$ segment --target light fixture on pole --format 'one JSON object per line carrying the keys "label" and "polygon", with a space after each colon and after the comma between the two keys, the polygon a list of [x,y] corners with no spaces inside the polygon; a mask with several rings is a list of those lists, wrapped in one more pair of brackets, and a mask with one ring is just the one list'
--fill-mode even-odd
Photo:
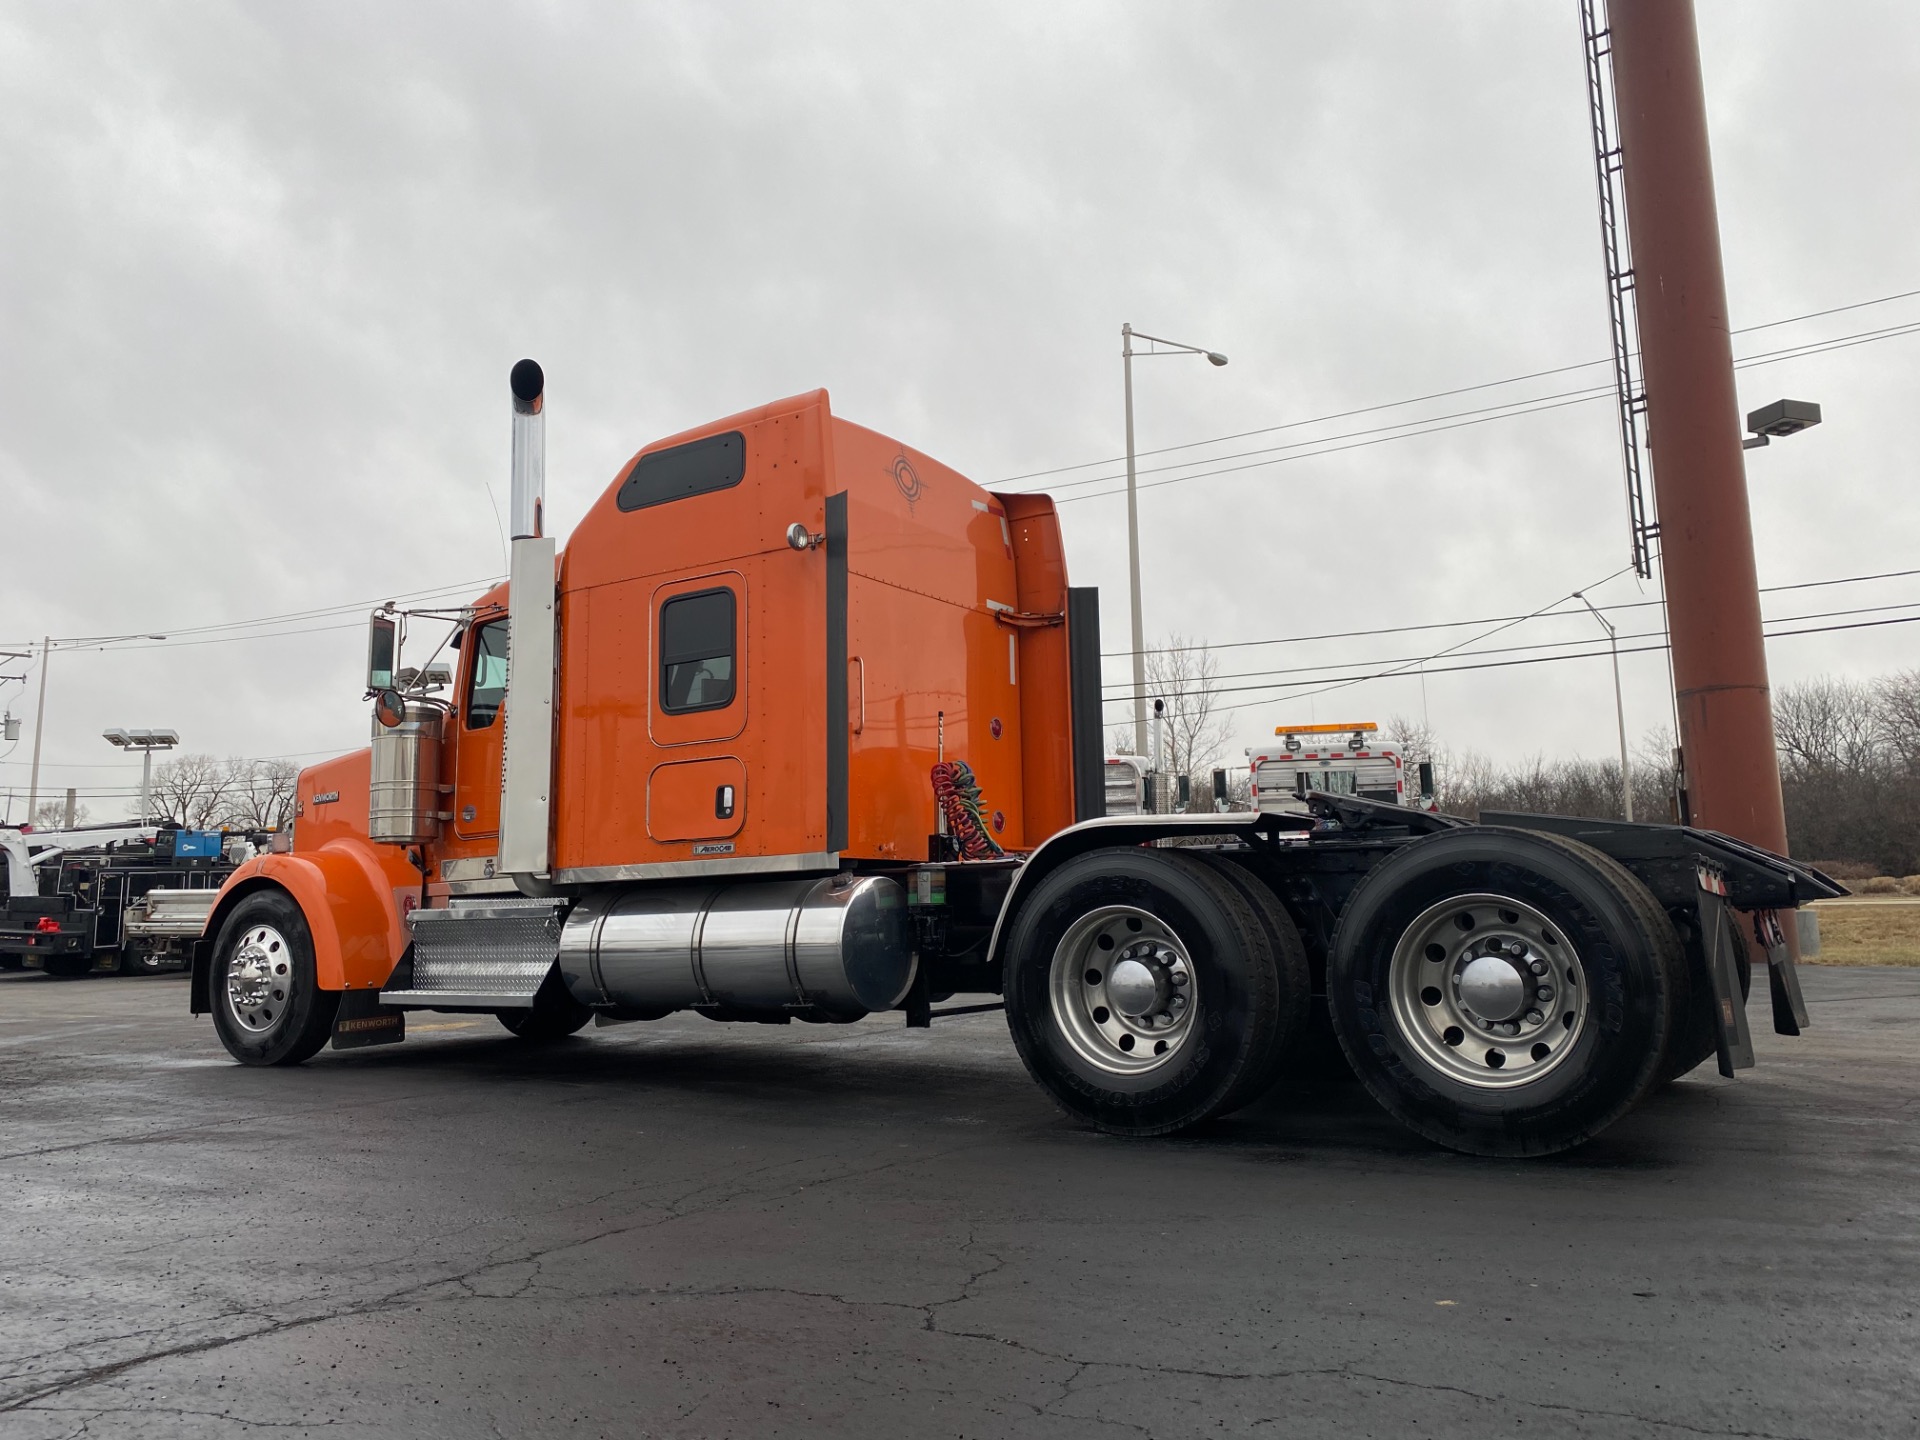
{"label": "light fixture on pole", "polygon": [[1616,704],[1621,772],[1621,795],[1624,819],[1630,823],[1633,819],[1632,792],[1618,653],[1616,629],[1592,603],[1580,592],[1574,592],[1573,598],[1579,599],[1606,631],[1611,649]]}
{"label": "light fixture on pole", "polygon": [[[1199,347],[1134,332],[1129,322],[1122,325],[1125,414],[1126,482],[1134,719],[1134,754],[1146,755],[1148,738],[1137,502],[1132,379],[1133,358],[1183,354],[1204,356],[1215,367],[1228,364],[1226,355]],[[1134,341],[1146,341],[1150,349],[1135,352]]]}
{"label": "light fixture on pole", "polygon": [[150,809],[151,753],[157,749],[172,749],[179,744],[180,737],[176,731],[169,729],[143,729],[111,728],[102,732],[104,738],[118,748],[140,751],[143,755],[143,774],[141,791],[140,822],[145,825]]}
{"label": "light fixture on pole", "polygon": [[1742,441],[1743,451],[1769,446],[1771,438],[1788,436],[1822,423],[1821,407],[1816,403],[1783,399],[1748,414],[1746,422],[1750,437]]}

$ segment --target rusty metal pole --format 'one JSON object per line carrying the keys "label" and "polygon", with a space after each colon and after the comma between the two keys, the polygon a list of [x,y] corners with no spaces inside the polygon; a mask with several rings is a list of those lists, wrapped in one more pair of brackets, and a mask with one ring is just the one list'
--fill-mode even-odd
{"label": "rusty metal pole", "polygon": [[1695,16],[1692,0],[1612,0],[1608,7],[1636,300],[1680,734],[1691,822],[1786,854],[1785,822],[1773,728]]}

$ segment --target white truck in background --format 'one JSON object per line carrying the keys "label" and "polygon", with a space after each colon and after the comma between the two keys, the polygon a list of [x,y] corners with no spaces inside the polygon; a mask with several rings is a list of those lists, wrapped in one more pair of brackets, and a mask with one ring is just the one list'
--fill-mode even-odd
{"label": "white truck in background", "polygon": [[1267,750],[1248,750],[1254,808],[1260,813],[1307,814],[1307,793],[1318,792],[1436,811],[1431,757],[1407,755],[1400,741],[1379,735],[1375,722],[1276,726],[1277,745]]}

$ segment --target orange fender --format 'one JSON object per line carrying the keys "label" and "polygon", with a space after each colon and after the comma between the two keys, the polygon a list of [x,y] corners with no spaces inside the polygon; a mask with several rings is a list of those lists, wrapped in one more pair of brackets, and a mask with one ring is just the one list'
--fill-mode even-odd
{"label": "orange fender", "polygon": [[395,886],[369,842],[338,838],[311,852],[265,854],[243,864],[225,882],[210,915],[202,940],[211,943],[234,906],[248,895],[267,888],[281,889],[295,901],[307,922],[313,942],[318,985],[323,990],[379,988],[387,980],[409,941],[403,916],[417,890]]}

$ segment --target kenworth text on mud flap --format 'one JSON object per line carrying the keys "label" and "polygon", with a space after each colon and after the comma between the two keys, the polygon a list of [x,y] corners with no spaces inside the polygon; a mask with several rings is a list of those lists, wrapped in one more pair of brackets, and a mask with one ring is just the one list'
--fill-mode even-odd
{"label": "kenworth text on mud flap", "polygon": [[489,1012],[529,1041],[692,1010],[717,1021],[840,1024],[888,1010],[924,1026],[952,996],[997,995],[1031,1076],[1072,1116],[1116,1134],[1177,1132],[1247,1103],[1274,1084],[1320,992],[1345,1057],[1380,1104],[1422,1136],[1466,1152],[1548,1154],[1592,1137],[1654,1087],[1715,1056],[1725,1074],[1753,1061],[1743,996],[1750,936],[1767,967],[1776,1028],[1793,1034],[1806,1021],[1779,914],[1842,889],[1814,870],[1721,835],[1685,828],[1496,815],[1479,824],[1348,795],[1309,793],[1306,813],[1105,816],[1097,594],[1069,586],[1053,501],[985,490],[930,457],[834,415],[824,390],[780,401],[650,444],[621,469],[560,550],[544,532],[543,375],[527,360],[514,366],[510,578],[452,617],[459,665],[445,700],[403,680],[405,613],[384,607],[370,621],[371,746],[301,773],[291,851],[250,859],[226,882],[195,951],[191,1002],[244,1064],[293,1065],[318,1051],[402,1040],[408,1011]]}

